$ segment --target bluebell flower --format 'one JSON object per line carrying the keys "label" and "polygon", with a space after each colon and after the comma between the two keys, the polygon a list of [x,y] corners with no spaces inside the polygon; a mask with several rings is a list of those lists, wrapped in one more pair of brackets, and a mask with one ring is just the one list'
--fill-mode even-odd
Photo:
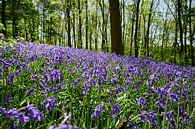
{"label": "bluebell flower", "polygon": [[116,103],[118,104],[114,104],[111,110],[111,114],[114,115],[118,113],[120,113],[120,104]]}
{"label": "bluebell flower", "polygon": [[14,125],[10,127],[12,128],[10,129],[22,129],[20,128],[15,125]]}
{"label": "bluebell flower", "polygon": [[56,88],[57,92],[60,92],[62,89],[62,84],[57,84]]}
{"label": "bluebell flower", "polygon": [[0,106],[0,114],[4,115],[7,111],[6,110],[6,109]]}
{"label": "bluebell flower", "polygon": [[93,118],[94,120],[101,116],[101,115],[104,110],[104,105],[98,105],[100,106],[96,106],[95,111],[93,115]]}
{"label": "bluebell flower", "polygon": [[180,116],[181,116],[183,121],[181,122],[186,122],[191,123],[192,122],[192,118],[188,115],[187,116],[187,111],[186,113],[184,107],[181,106],[179,109]]}
{"label": "bluebell flower", "polygon": [[148,116],[148,120],[154,125],[157,126],[157,123],[156,118],[157,114],[154,112],[150,112]]}
{"label": "bluebell flower", "polygon": [[29,117],[25,116],[24,113],[19,113],[18,115],[19,123],[21,123],[21,124],[29,122]]}
{"label": "bluebell flower", "polygon": [[28,90],[27,94],[30,95],[34,93],[36,90],[37,92],[37,88],[38,87],[34,86],[29,90]]}
{"label": "bluebell flower", "polygon": [[140,115],[140,116],[142,120],[142,121],[147,122],[147,121],[151,123],[156,126],[157,126],[157,121],[156,120],[157,114],[154,112],[150,112],[148,113],[147,111],[143,111]]}
{"label": "bluebell flower", "polygon": [[17,118],[17,117],[19,113],[19,112],[16,108],[12,108],[14,109],[11,109],[6,112],[6,116],[8,119],[12,119]]}
{"label": "bluebell flower", "polygon": [[118,91],[118,93],[120,93],[124,92],[124,88],[121,86],[119,86]]}
{"label": "bluebell flower", "polygon": [[15,36],[17,40],[18,38],[19,40],[20,36]]}
{"label": "bluebell flower", "polygon": [[10,103],[13,99],[13,98],[14,97],[10,96],[4,100],[4,104],[6,105]]}
{"label": "bluebell flower", "polygon": [[174,111],[170,111],[166,113],[166,120],[168,120],[170,122],[171,126],[176,126],[176,124],[174,116]]}
{"label": "bluebell flower", "polygon": [[51,112],[56,105],[57,107],[57,101],[55,97],[53,95],[52,97],[46,98],[43,103],[44,106],[48,112]]}
{"label": "bluebell flower", "polygon": [[142,106],[144,109],[147,105],[147,102],[145,98],[141,97],[138,99],[138,104]]}
{"label": "bluebell flower", "polygon": [[30,105],[28,108],[29,119],[31,120],[40,121],[44,120],[44,113],[39,110],[35,107],[33,106],[35,105]]}

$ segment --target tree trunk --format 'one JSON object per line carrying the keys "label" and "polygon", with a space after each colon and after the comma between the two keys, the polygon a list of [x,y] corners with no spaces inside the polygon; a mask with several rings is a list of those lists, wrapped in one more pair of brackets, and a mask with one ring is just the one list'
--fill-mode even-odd
{"label": "tree trunk", "polygon": [[132,51],[133,41],[134,33],[134,29],[135,15],[133,11],[132,16],[132,22],[131,26],[132,24],[131,29],[131,34],[130,38],[131,36],[130,45],[130,56],[132,56]]}
{"label": "tree trunk", "polygon": [[16,0],[12,0],[12,31],[13,37],[14,39],[16,35],[17,37],[17,30],[16,25],[17,27],[16,23],[16,19],[17,21],[16,17],[17,19],[16,14],[16,9],[17,3],[16,5],[17,1]]}
{"label": "tree trunk", "polygon": [[123,47],[124,47],[122,43],[122,38],[121,25],[121,21],[119,7],[119,0],[109,0],[110,11],[110,15],[111,29],[111,49],[112,53],[120,54],[122,55],[124,54]]}
{"label": "tree trunk", "polygon": [[138,53],[139,55],[138,50],[138,39],[137,41],[138,36],[137,38],[138,32],[138,26],[139,16],[139,12],[140,0],[137,1],[136,10],[136,24],[135,28],[136,26],[135,31],[134,43],[135,51],[135,57],[138,57]]}
{"label": "tree trunk", "polygon": [[190,40],[190,51],[191,61],[191,65],[194,66],[195,66],[194,58],[193,51],[193,38],[192,25],[192,20],[191,16],[192,18],[191,12],[192,14],[192,7],[191,9],[192,4],[192,0],[190,0],[190,1],[189,5],[190,3],[189,8],[190,13],[189,22],[189,26]]}
{"label": "tree trunk", "polygon": [[[181,46],[180,51],[180,55],[182,55],[183,53],[183,29],[182,25],[181,12],[182,7],[181,2],[180,0],[177,1],[178,3],[177,2],[178,6],[178,20],[179,24],[180,36],[180,42]],[[180,57],[181,57],[182,56],[180,56]]]}
{"label": "tree trunk", "polygon": [[2,18],[2,24],[4,25],[4,29],[2,31],[3,34],[6,35],[6,13],[5,15],[6,2],[5,0],[2,0],[2,10],[1,14]]}
{"label": "tree trunk", "polygon": [[82,29],[81,16],[81,7],[80,0],[78,0],[78,4],[79,16],[79,26],[78,39],[79,40],[78,43],[78,48],[82,48]]}
{"label": "tree trunk", "polygon": [[146,35],[146,51],[147,55],[145,56],[149,56],[149,39],[150,29],[151,21],[152,11],[154,3],[154,0],[152,0],[152,3],[151,1],[149,12],[148,21]]}
{"label": "tree trunk", "polygon": [[176,50],[177,44],[178,33],[177,35],[178,31],[178,24],[176,20],[175,26],[176,24],[175,29],[175,35],[174,48],[174,63],[176,63],[176,54],[177,54],[176,52],[177,48]]}
{"label": "tree trunk", "polygon": [[102,51],[105,51],[105,20],[104,7],[104,0],[102,0],[102,4],[101,1],[101,0],[99,2],[99,4],[101,9],[102,17],[102,27],[101,31],[102,39],[102,46],[101,47]]}
{"label": "tree trunk", "polygon": [[95,49],[97,52],[98,48],[98,38],[97,40],[98,36],[97,32],[98,24],[98,4],[96,0],[96,9],[95,22]]}
{"label": "tree trunk", "polygon": [[125,18],[125,0],[123,0],[123,5],[122,9],[123,15],[123,25],[122,30],[123,28],[122,35],[122,41],[124,46],[125,46],[126,38],[125,34],[126,30],[126,27],[125,22],[126,24],[125,20],[126,16]]}
{"label": "tree trunk", "polygon": [[71,0],[68,0],[67,9],[67,13],[68,27],[67,33],[68,35],[68,47],[71,47],[71,23],[70,14],[71,4]]}
{"label": "tree trunk", "polygon": [[86,36],[85,34],[86,38],[86,47],[84,48],[88,49],[88,0],[85,0],[86,8]]}
{"label": "tree trunk", "polygon": [[73,15],[73,34],[74,48],[78,47],[77,46],[76,41],[76,37],[75,24],[75,0],[73,2],[73,13],[72,11]]}

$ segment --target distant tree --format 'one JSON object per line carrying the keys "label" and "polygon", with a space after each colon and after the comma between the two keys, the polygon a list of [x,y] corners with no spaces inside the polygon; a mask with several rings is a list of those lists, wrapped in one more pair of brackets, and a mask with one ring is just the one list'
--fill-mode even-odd
{"label": "distant tree", "polygon": [[86,10],[86,33],[85,35],[86,41],[85,40],[86,44],[85,46],[87,46],[84,48],[88,49],[88,27],[89,29],[88,20],[88,10],[89,12],[88,7],[88,0],[85,0]]}
{"label": "distant tree", "polygon": [[2,24],[4,25],[4,29],[2,31],[3,34],[6,35],[6,13],[5,15],[6,2],[5,0],[2,0],[2,9],[1,13],[2,19]]}
{"label": "distant tree", "polygon": [[71,4],[71,0],[67,0],[67,13],[68,27],[67,33],[68,35],[68,47],[71,47],[71,19],[70,14]]}
{"label": "distant tree", "polygon": [[182,11],[182,4],[181,0],[178,0],[177,2],[177,6],[178,20],[179,25],[180,37],[180,44],[181,46],[180,51],[180,55],[184,54],[183,53],[184,48],[182,47],[184,46],[183,43],[183,30],[182,17],[182,13],[181,15]]}
{"label": "distant tree", "polygon": [[124,47],[122,43],[122,39],[121,24],[121,20],[119,8],[119,0],[109,0],[110,11],[110,15],[111,29],[111,52],[115,52],[114,53],[123,55],[124,54],[123,47]]}
{"label": "distant tree", "polygon": [[12,29],[13,37],[16,38],[14,37],[18,35],[18,31],[17,18],[18,18],[17,15],[17,7],[19,3],[19,1],[17,0],[12,0]]}
{"label": "distant tree", "polygon": [[138,53],[139,55],[138,50],[138,31],[139,17],[139,12],[140,8],[139,10],[140,2],[142,0],[137,0],[136,9],[136,18],[135,25],[136,23],[135,27],[135,31],[134,40],[135,54],[135,57],[138,57]]}
{"label": "distant tree", "polygon": [[[189,5],[189,26],[190,40],[190,48],[191,52],[190,50],[191,64],[193,66],[195,66],[194,57],[193,43],[193,35],[194,35],[192,31],[192,18],[193,14],[192,7],[192,0],[190,0]],[[194,29],[195,31],[195,26]]]}
{"label": "distant tree", "polygon": [[82,1],[78,0],[78,4],[79,18],[79,26],[78,39],[78,46],[77,44],[78,48],[82,48],[82,25],[81,12],[82,12],[81,9],[81,2]]}

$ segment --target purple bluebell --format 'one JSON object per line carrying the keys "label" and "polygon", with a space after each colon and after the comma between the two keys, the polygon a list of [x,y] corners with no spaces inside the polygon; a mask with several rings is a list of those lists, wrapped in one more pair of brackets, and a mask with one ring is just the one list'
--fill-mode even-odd
{"label": "purple bluebell", "polygon": [[181,122],[186,122],[191,123],[192,121],[191,115],[190,117],[187,113],[186,111],[185,113],[185,110],[183,106],[182,105],[179,109],[180,116],[181,116],[183,121]]}
{"label": "purple bluebell", "polygon": [[13,99],[13,98],[14,97],[10,96],[4,100],[4,104],[6,105],[10,103]]}
{"label": "purple bluebell", "polygon": [[29,90],[28,90],[27,94],[30,95],[32,95],[36,90],[37,92],[37,88],[38,87],[34,86]]}
{"label": "purple bluebell", "polygon": [[11,128],[12,129],[23,129],[16,126],[16,125],[12,125]]}
{"label": "purple bluebell", "polygon": [[57,84],[56,88],[57,92],[60,92],[62,89],[62,84]]}
{"label": "purple bluebell", "polygon": [[138,104],[142,106],[144,109],[147,105],[147,102],[145,98],[141,97],[138,99]]}
{"label": "purple bluebell", "polygon": [[118,93],[120,93],[124,92],[124,88],[121,86],[119,86],[118,89]]}
{"label": "purple bluebell", "polygon": [[44,120],[44,113],[39,110],[35,107],[33,106],[35,105],[30,105],[28,108],[29,119],[31,120],[40,121]]}
{"label": "purple bluebell", "polygon": [[150,112],[148,116],[148,119],[153,125],[157,126],[157,121],[156,120],[157,114],[154,112]]}
{"label": "purple bluebell", "polygon": [[142,120],[142,121],[147,122],[147,121],[151,123],[156,126],[158,125],[156,120],[157,114],[154,112],[153,111],[148,113],[147,111],[142,111],[142,114],[141,112],[140,116]]}
{"label": "purple bluebell", "polygon": [[19,111],[15,108],[11,109],[6,112],[6,117],[9,119],[13,119],[18,117]]}
{"label": "purple bluebell", "polygon": [[25,116],[25,114],[23,113],[19,113],[18,115],[19,123],[21,123],[21,124],[29,122],[29,117]]}
{"label": "purple bluebell", "polygon": [[6,110],[6,109],[0,106],[0,114],[4,115],[7,111]]}
{"label": "purple bluebell", "polygon": [[93,115],[93,118],[94,120],[101,116],[101,115],[104,110],[104,105],[98,105],[100,106],[96,106],[95,111]]}
{"label": "purple bluebell", "polygon": [[111,114],[114,115],[120,113],[120,104],[117,103],[113,105],[111,110]]}
{"label": "purple bluebell", "polygon": [[57,101],[55,97],[53,95],[52,97],[46,98],[43,103],[44,106],[47,111],[50,112],[54,109],[53,108],[57,106]]}
{"label": "purple bluebell", "polygon": [[171,126],[176,126],[175,118],[174,115],[174,111],[170,111],[166,113],[166,120],[169,121]]}

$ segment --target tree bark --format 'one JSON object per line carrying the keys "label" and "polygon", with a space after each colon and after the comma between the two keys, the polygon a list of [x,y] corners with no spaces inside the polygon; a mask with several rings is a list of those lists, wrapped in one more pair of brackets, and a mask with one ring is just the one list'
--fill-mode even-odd
{"label": "tree bark", "polygon": [[[194,54],[193,49],[193,38],[192,25],[192,20],[191,16],[192,18],[191,12],[192,14],[192,7],[191,9],[192,4],[192,0],[190,0],[189,5],[190,16],[189,17],[189,26],[190,40],[190,51],[191,61],[191,65],[194,66],[195,66],[194,57],[193,52]],[[194,26],[194,28],[195,28],[195,27]]]}
{"label": "tree bark", "polygon": [[72,11],[73,15],[73,34],[74,48],[78,47],[77,46],[76,41],[76,37],[75,24],[75,0],[73,2],[73,13]]}
{"label": "tree bark", "polygon": [[132,24],[131,29],[131,34],[130,38],[131,36],[130,45],[130,56],[132,56],[132,51],[133,41],[134,33],[134,29],[135,15],[133,11],[132,14],[132,22],[131,26]]}
{"label": "tree bark", "polygon": [[152,0],[152,3],[151,1],[149,12],[148,21],[146,35],[146,56],[149,56],[149,44],[150,38],[149,40],[150,29],[151,21],[152,11],[154,3],[154,0]]}
{"label": "tree bark", "polygon": [[77,44],[78,48],[82,48],[82,29],[81,16],[81,7],[80,0],[78,0],[78,4],[79,16],[79,29],[78,36],[79,34],[78,38],[79,42],[78,40],[78,46]]}
{"label": "tree bark", "polygon": [[101,0],[99,2],[99,3],[102,15],[102,27],[101,31],[102,39],[102,46],[101,47],[102,51],[105,51],[105,20],[104,7],[104,0],[102,0],[102,4],[101,1]]}
{"label": "tree bark", "polygon": [[2,0],[2,10],[1,14],[2,18],[2,24],[4,25],[4,29],[2,31],[3,34],[6,35],[6,16],[5,12],[6,6],[6,1],[4,0]]}
{"label": "tree bark", "polygon": [[85,34],[86,38],[86,47],[84,48],[88,49],[88,0],[85,0],[86,8],[86,36]]}
{"label": "tree bark", "polygon": [[180,55],[182,55],[183,51],[183,29],[181,15],[181,11],[182,7],[181,2],[180,0],[177,1],[178,3],[177,2],[178,6],[178,20],[179,24],[180,36],[180,42],[181,46],[180,51]]}
{"label": "tree bark", "polygon": [[70,14],[71,4],[71,0],[68,0],[67,9],[67,13],[68,27],[67,33],[68,35],[68,47],[71,47],[71,21]]}
{"label": "tree bark", "polygon": [[135,57],[138,57],[139,53],[138,52],[138,42],[137,37],[138,39],[137,35],[138,37],[138,26],[139,22],[138,24],[139,20],[139,11],[140,1],[142,0],[138,0],[137,2],[136,9],[136,20],[135,33],[134,41],[135,53]]}
{"label": "tree bark", "polygon": [[97,40],[98,36],[97,32],[98,24],[98,4],[96,0],[96,9],[95,22],[95,49],[97,52],[98,48],[98,38]]}
{"label": "tree bark", "polygon": [[119,0],[109,0],[110,11],[110,15],[111,29],[111,47],[112,53],[120,54],[122,55],[124,54],[123,47],[124,47],[122,43],[122,38],[121,25],[121,21],[119,7]]}

